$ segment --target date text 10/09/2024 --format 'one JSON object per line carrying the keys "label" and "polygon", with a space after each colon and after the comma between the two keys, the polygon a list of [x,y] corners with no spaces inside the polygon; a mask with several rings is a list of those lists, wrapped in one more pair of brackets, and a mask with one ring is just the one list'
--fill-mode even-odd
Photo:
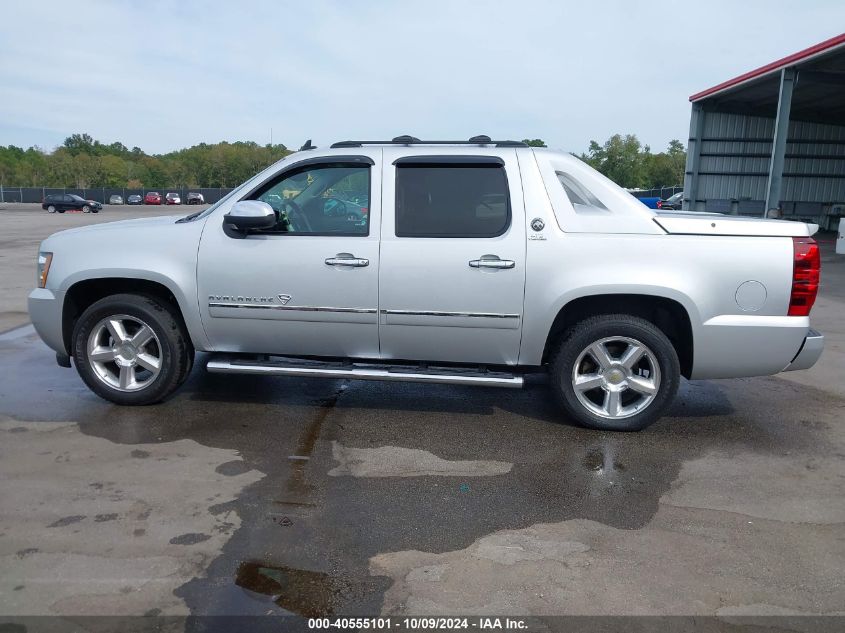
{"label": "date text 10/09/2024", "polygon": [[382,630],[396,629],[415,630],[473,629],[482,630],[526,630],[528,626],[525,620],[517,618],[481,617],[470,618],[452,617],[413,617],[399,618],[379,617],[377,618],[309,618],[308,623],[308,628],[317,630],[340,629],[348,629],[359,630],[363,629]]}

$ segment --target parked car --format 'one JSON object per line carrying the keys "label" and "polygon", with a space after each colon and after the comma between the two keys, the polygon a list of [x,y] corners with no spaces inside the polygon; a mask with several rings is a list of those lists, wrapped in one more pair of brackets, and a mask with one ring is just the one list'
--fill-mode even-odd
{"label": "parked car", "polygon": [[190,205],[199,204],[205,204],[205,202],[203,194],[198,192],[189,192],[186,197],[186,204]]}
{"label": "parked car", "polygon": [[50,213],[63,213],[69,210],[75,210],[82,211],[86,213],[92,212],[97,214],[102,208],[102,204],[93,200],[88,200],[74,194],[47,194],[42,201],[42,208]]}
{"label": "parked car", "polygon": [[659,197],[655,197],[651,196],[652,197],[641,197],[637,199],[647,207],[653,209],[658,209],[660,204],[661,199]]}
{"label": "parked car", "polygon": [[678,210],[682,209],[683,199],[683,191],[674,194],[665,200],[661,200],[657,202],[657,209],[664,210]]}
{"label": "parked car", "polygon": [[162,197],[160,193],[156,192],[148,192],[144,198],[144,204],[149,205],[162,205]]}
{"label": "parked car", "polygon": [[[390,142],[343,142],[343,153],[315,150],[293,154],[248,180],[220,204],[178,219],[157,217],[60,232],[42,241],[38,258],[38,286],[29,296],[30,321],[64,367],[73,364],[87,386],[103,398],[125,406],[161,402],[187,379],[196,351],[207,352],[208,372],[521,387],[527,374],[547,373],[551,394],[567,417],[599,430],[639,430],[660,417],[672,404],[681,378],[706,379],[767,375],[812,367],[822,352],[824,337],[810,327],[809,315],[818,291],[820,260],[812,224],[734,216],[696,216],[653,212],[572,155],[514,142],[475,138],[466,143],[429,145],[406,136]],[[333,190],[369,203],[365,218],[355,223],[325,214],[325,195]],[[145,245],[126,257],[126,243]]]}
{"label": "parked car", "polygon": [[127,197],[127,205],[141,205],[144,201],[141,195],[136,194],[132,194]]}
{"label": "parked car", "polygon": [[168,205],[181,205],[181,199],[180,194],[173,192],[168,192],[165,197],[165,203]]}
{"label": "parked car", "polygon": [[123,197],[120,195],[114,194],[110,196],[109,200],[109,204],[114,205],[123,205],[124,203]]}

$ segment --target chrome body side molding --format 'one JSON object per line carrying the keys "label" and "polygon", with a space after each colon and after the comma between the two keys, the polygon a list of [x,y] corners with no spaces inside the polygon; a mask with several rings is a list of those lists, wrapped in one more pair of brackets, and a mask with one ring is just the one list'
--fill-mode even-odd
{"label": "chrome body side molding", "polygon": [[469,312],[424,311],[400,310],[392,310],[384,309],[379,312],[386,315],[401,315],[451,317],[488,318],[507,319],[520,319],[520,314],[493,313]]}
{"label": "chrome body side molding", "polygon": [[207,307],[212,308],[256,309],[263,310],[299,311],[306,312],[333,312],[344,313],[367,314],[375,314],[378,310],[367,308],[339,307],[317,306],[295,306],[272,304],[234,303],[210,302]]}

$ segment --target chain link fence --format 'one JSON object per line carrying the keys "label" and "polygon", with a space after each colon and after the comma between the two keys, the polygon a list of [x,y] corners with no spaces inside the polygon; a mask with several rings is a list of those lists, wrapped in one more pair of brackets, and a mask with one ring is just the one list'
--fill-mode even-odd
{"label": "chain link fence", "polygon": [[664,187],[645,190],[635,190],[629,192],[637,198],[647,198],[658,197],[664,200],[675,194],[683,191],[683,186],[679,185],[678,186]]}
{"label": "chain link fence", "polygon": [[159,192],[163,197],[168,193],[178,193],[183,204],[187,203],[187,193],[202,193],[205,202],[210,204],[216,202],[233,190],[233,188],[141,188],[137,189],[123,188],[62,188],[40,187],[12,187],[0,186],[0,203],[41,203],[44,197],[49,194],[73,194],[105,204],[109,204],[112,196],[119,196],[125,205],[130,195],[139,195],[143,198],[148,192]]}

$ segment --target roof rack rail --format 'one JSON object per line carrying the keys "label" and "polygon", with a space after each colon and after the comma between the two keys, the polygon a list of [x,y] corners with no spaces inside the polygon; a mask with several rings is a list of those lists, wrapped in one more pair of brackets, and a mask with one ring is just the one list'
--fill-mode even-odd
{"label": "roof rack rail", "polygon": [[482,135],[474,136],[468,140],[449,141],[445,140],[421,140],[415,137],[408,135],[402,135],[396,137],[389,141],[381,140],[382,141],[374,140],[369,141],[361,140],[350,140],[333,143],[330,148],[346,148],[361,147],[365,145],[494,145],[497,147],[529,147],[526,143],[520,141],[504,140],[491,140],[490,136]]}

